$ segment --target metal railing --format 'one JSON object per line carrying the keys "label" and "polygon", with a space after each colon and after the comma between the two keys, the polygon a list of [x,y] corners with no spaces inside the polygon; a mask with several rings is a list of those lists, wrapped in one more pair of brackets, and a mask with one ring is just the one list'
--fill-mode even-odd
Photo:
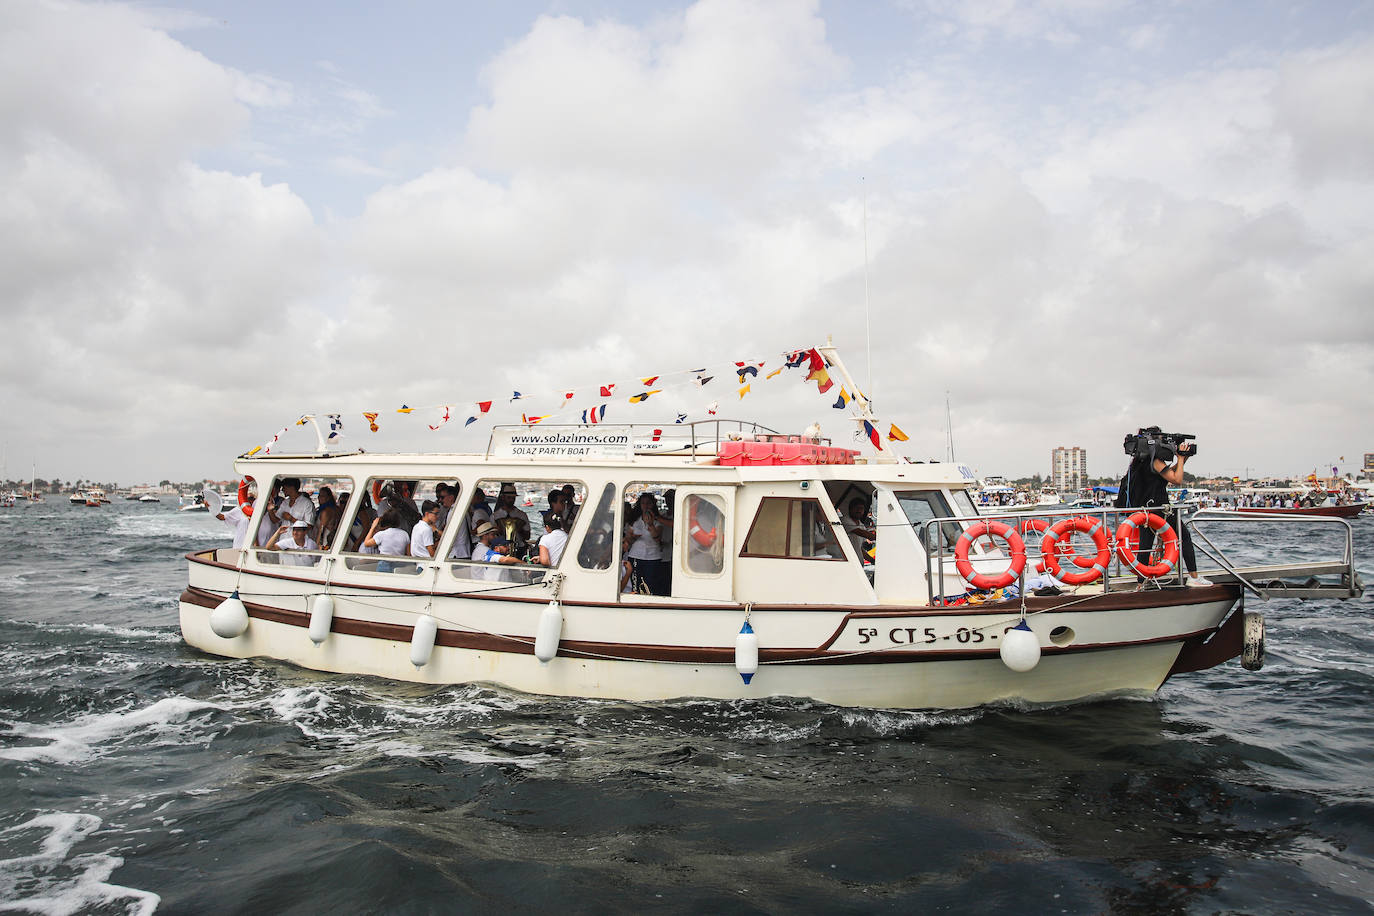
{"label": "metal railing", "polygon": [[[1034,519],[1044,519],[1051,525],[1061,519],[1085,517],[1101,521],[1107,533],[1109,556],[1107,569],[1098,580],[1104,594],[1109,591],[1112,575],[1135,575],[1133,570],[1123,571],[1115,533],[1122,520],[1139,511],[1145,511],[1164,516],[1174,511],[1187,525],[1187,515],[1197,508],[1189,503],[1177,503],[1166,506],[1142,508],[1099,507],[1090,509],[1078,507],[1026,509],[1014,512],[932,518],[921,523],[919,527],[927,558],[927,582],[939,585],[931,590],[933,601],[945,598],[945,569],[953,557],[953,543],[944,536],[942,525],[953,522],[965,531],[971,523],[983,521],[1000,521],[1019,529],[1024,522]],[[1034,565],[1044,558],[1040,548],[1044,538],[1027,537],[1018,529],[1026,548],[1026,561],[1017,577],[1018,589],[1024,591],[1028,571],[1034,576]],[[1181,558],[1171,575],[1152,580],[1158,582],[1166,578],[1183,585],[1184,565]],[[969,559],[976,565],[995,558],[1011,560],[1006,551],[999,549],[995,555]],[[963,577],[957,577],[959,583],[963,584]]]}
{"label": "metal railing", "polygon": [[[1342,578],[1342,589],[1304,587],[1284,588],[1283,593],[1299,597],[1321,594],[1334,594],[1343,589],[1346,593],[1345,597],[1358,597],[1362,592],[1362,585],[1354,567],[1353,544],[1353,527],[1348,519],[1330,516],[1275,514],[1210,510],[1197,511],[1187,524],[1205,554],[1239,582],[1244,588],[1259,597],[1268,599],[1270,592],[1278,589],[1258,586],[1232,562],[1208,535],[1203,525],[1228,524],[1338,525],[1344,527],[1342,558],[1337,565],[1346,567],[1343,572],[1336,571]],[[1327,564],[1289,564],[1288,571],[1295,572],[1307,567],[1322,566]],[[1284,571],[1284,567],[1270,567],[1266,570],[1270,575]]]}

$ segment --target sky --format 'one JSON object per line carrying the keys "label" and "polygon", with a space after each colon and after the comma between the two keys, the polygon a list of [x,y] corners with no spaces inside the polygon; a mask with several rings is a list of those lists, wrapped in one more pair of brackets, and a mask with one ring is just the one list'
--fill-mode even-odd
{"label": "sky", "polygon": [[[313,446],[301,414],[340,414],[344,449],[482,450],[490,423],[608,404],[608,422],[698,420],[713,399],[721,414],[797,431],[814,421],[840,444],[853,444],[854,422],[792,371],[738,396],[730,365],[834,340],[882,420],[911,437],[896,447],[916,459],[953,456],[982,475],[1047,474],[1053,446],[1083,446],[1093,477],[1123,472],[1122,435],[1149,424],[1199,436],[1199,475],[1295,475],[1357,468],[1374,430],[1374,2],[1127,2],[1123,0],[931,0],[623,2],[159,3],[0,2],[0,397],[8,475],[137,483],[231,477],[233,458],[287,429],[278,450]],[[633,408],[623,397],[641,378],[725,366],[709,387],[679,386]],[[473,427],[460,425],[476,400],[497,405]],[[617,398],[596,397],[614,379]]]}

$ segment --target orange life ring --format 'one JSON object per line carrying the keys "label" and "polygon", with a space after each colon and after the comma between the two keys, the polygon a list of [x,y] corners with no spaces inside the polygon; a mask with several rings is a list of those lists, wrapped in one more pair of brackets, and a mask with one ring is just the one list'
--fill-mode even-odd
{"label": "orange life ring", "polygon": [[239,484],[237,493],[238,503],[243,512],[246,517],[251,517],[253,513],[253,506],[251,497],[249,493],[249,484],[255,482],[251,476],[246,476]]}
{"label": "orange life ring", "polygon": [[699,497],[692,498],[692,504],[689,513],[689,533],[695,542],[702,547],[709,549],[714,545],[719,535],[718,528],[714,527],[707,531],[703,529],[698,520],[698,509],[705,500]]}
{"label": "orange life ring", "polygon": [[[1062,519],[1050,528],[1041,545],[1042,555],[1047,566],[1052,575],[1069,585],[1087,584],[1095,581],[1106,573],[1111,557],[1105,522],[1085,516]],[[1094,557],[1079,557],[1072,547],[1071,538],[1076,531],[1088,534],[1097,550]],[[1060,557],[1072,559],[1074,564],[1083,568],[1081,572],[1061,572]]]}
{"label": "orange life ring", "polygon": [[[1012,526],[996,521],[979,521],[972,524],[961,533],[954,546],[956,567],[963,578],[976,588],[991,589],[1004,587],[1016,581],[1026,564],[1026,554],[1023,540]],[[973,540],[986,534],[1000,537],[1007,542],[1012,562],[1006,571],[998,575],[975,573],[968,556]]]}
{"label": "orange life ring", "polygon": [[[1179,555],[1178,535],[1163,517],[1157,514],[1138,511],[1122,522],[1116,532],[1116,547],[1118,555],[1124,563],[1137,573],[1148,578],[1158,578],[1169,574],[1175,569]],[[1152,564],[1140,563],[1136,555],[1139,540],[1138,529],[1141,524],[1146,524],[1159,535],[1163,548],[1163,555],[1159,563]]]}

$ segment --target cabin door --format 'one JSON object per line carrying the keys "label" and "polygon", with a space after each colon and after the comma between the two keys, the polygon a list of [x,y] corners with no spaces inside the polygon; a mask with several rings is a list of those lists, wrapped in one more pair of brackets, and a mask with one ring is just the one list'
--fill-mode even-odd
{"label": "cabin door", "polygon": [[877,534],[875,553],[874,588],[878,604],[923,604],[929,601],[930,592],[926,581],[927,555],[897,493],[884,485],[876,485],[874,494],[873,513]]}
{"label": "cabin door", "polygon": [[731,601],[733,593],[733,559],[735,551],[732,517],[735,495],[734,488],[685,485],[677,487],[675,499],[672,562],[672,596],[676,598]]}

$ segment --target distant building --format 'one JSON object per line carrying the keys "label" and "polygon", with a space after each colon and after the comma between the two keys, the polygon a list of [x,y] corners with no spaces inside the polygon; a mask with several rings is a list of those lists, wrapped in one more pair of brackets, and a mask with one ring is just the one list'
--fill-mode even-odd
{"label": "distant building", "polygon": [[1364,453],[1364,463],[1363,468],[1366,473],[1374,473],[1374,453]]}
{"label": "distant building", "polygon": [[1079,447],[1055,447],[1052,452],[1051,475],[1051,482],[1060,493],[1072,493],[1087,485],[1088,480],[1086,451]]}

